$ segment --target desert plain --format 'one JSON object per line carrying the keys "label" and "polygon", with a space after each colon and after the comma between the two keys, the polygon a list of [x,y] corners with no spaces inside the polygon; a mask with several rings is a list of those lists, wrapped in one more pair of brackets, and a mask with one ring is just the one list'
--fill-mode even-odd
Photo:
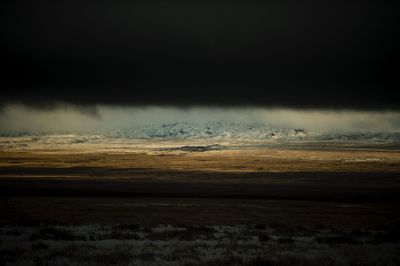
{"label": "desert plain", "polygon": [[289,265],[297,264],[312,265],[397,265],[400,261],[400,204],[400,145],[395,143],[331,142],[252,142],[217,140],[103,140],[96,142],[66,141],[64,136],[49,143],[35,141],[29,138],[3,138],[0,154],[0,210],[1,260],[6,265],[34,264],[39,265]]}

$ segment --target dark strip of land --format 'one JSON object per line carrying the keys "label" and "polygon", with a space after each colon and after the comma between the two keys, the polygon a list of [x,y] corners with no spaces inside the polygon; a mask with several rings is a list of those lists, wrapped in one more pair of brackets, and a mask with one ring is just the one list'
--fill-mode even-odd
{"label": "dark strip of land", "polygon": [[[24,179],[16,179],[3,177],[0,183],[0,194],[4,196],[41,196],[55,197],[59,196],[68,197],[160,197],[203,198],[245,198],[303,200],[361,202],[400,202],[399,184],[393,181],[394,175],[384,174],[380,176],[379,174],[374,175],[375,179],[382,179],[379,184],[377,180],[369,182],[367,176],[364,183],[353,182],[352,175],[357,181],[361,175],[353,174],[343,175],[339,173],[333,174],[319,173],[319,177],[316,173],[314,179],[307,182],[292,182],[281,183],[247,182],[245,174],[240,181],[231,182],[193,181],[164,181],[112,180],[108,179],[80,180],[57,179],[57,176],[44,178]],[[347,182],[328,182],[335,176],[339,179],[346,177]],[[213,172],[207,174],[212,176]]]}

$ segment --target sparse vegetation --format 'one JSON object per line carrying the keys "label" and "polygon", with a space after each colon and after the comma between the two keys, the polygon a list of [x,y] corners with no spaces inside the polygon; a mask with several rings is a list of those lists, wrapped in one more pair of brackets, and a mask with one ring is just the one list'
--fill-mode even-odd
{"label": "sparse vegetation", "polygon": [[[285,231],[267,226],[250,225],[183,225],[177,226],[165,225],[149,226],[130,224],[118,224],[107,226],[61,226],[49,225],[38,228],[32,227],[14,227],[20,234],[7,234],[8,230],[1,229],[0,240],[7,239],[7,244],[0,245],[0,262],[5,263],[17,264],[23,261],[30,262],[34,265],[89,265],[181,265],[204,266],[243,265],[247,266],[268,265],[284,266],[297,264],[306,265],[349,265],[360,263],[364,265],[385,265],[389,263],[396,265],[400,260],[398,253],[399,245],[397,231],[378,231],[356,230],[344,232],[323,229],[319,230],[308,230],[304,227],[296,227],[299,231],[294,234],[290,229]],[[368,256],[372,249],[380,255],[378,262],[376,256]],[[339,255],[340,260],[333,259]]]}
{"label": "sparse vegetation", "polygon": [[35,240],[39,239],[44,240],[70,240],[68,241],[77,240],[83,240],[86,238],[85,237],[78,234],[76,234],[72,231],[68,229],[55,227],[51,226],[47,226],[39,228],[38,232],[34,233],[30,236],[30,240]]}

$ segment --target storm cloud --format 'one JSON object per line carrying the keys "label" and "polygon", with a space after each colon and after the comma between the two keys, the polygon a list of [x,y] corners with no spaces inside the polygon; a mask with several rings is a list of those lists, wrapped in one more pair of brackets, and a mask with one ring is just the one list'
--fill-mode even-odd
{"label": "storm cloud", "polygon": [[135,106],[153,105],[189,107],[196,106],[241,106],[378,110],[399,109],[400,98],[395,91],[399,87],[399,54],[398,50],[399,4],[395,1],[234,1],[132,1],[2,1],[0,8],[1,55],[3,68],[0,81],[2,103],[21,102],[38,106],[60,101],[78,105],[94,105],[101,104]]}

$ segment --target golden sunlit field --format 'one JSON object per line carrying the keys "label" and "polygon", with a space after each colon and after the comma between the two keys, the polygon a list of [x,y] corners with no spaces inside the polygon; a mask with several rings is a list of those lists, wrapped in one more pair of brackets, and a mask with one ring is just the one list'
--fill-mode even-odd
{"label": "golden sunlit field", "polygon": [[[158,141],[153,142],[136,140],[127,143],[105,144],[86,144],[34,146],[23,149],[9,149],[0,151],[0,157],[1,177],[13,176],[11,169],[17,168],[25,172],[24,177],[34,176],[38,169],[58,169],[68,171],[75,168],[102,169],[106,171],[110,169],[118,171],[118,175],[111,172],[107,175],[97,176],[92,177],[137,179],[141,176],[140,171],[136,174],[131,174],[128,170],[191,171],[237,173],[255,173],[259,172],[278,173],[307,172],[343,172],[396,173],[400,172],[400,146],[380,144],[349,145],[345,143],[293,143],[289,145],[265,143],[251,143],[246,145],[235,143],[218,143],[199,141]],[[56,177],[67,177],[60,172]],[[84,174],[79,178],[90,178]],[[146,178],[152,179],[157,177],[147,176]]]}

